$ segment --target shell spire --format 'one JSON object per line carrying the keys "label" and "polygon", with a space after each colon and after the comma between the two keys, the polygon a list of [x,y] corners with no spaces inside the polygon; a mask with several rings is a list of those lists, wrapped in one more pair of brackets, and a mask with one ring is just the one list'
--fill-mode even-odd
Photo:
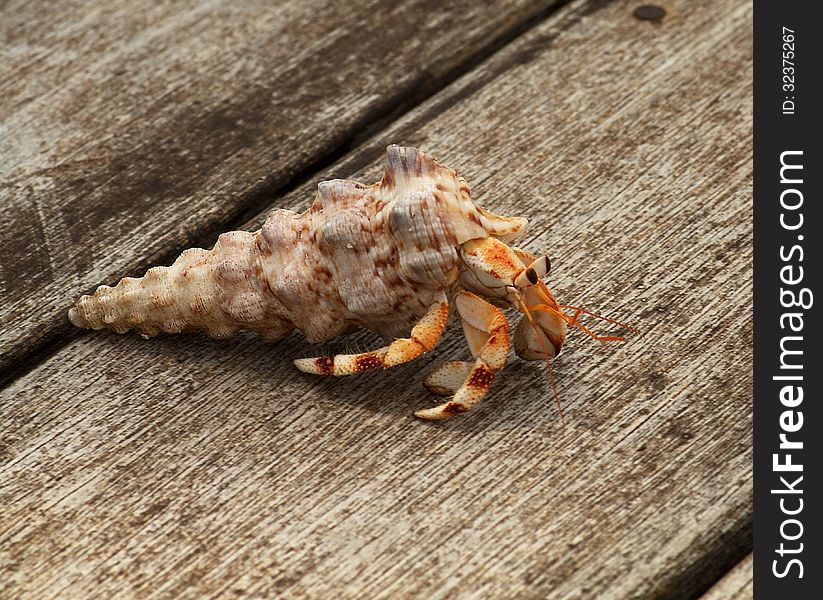
{"label": "shell spire", "polygon": [[212,337],[221,338],[232,336],[240,329],[249,329],[268,339],[281,339],[293,328],[276,314],[276,304],[262,287],[263,281],[259,278],[257,234],[245,232],[229,232],[221,235],[212,251],[196,248],[185,250],[171,266],[151,268],[142,278],[124,277],[115,287],[101,286],[91,295],[84,295],[69,312],[69,319],[75,326],[92,329],[111,329],[119,333],[136,330],[145,337],[151,337],[163,332],[204,331]]}

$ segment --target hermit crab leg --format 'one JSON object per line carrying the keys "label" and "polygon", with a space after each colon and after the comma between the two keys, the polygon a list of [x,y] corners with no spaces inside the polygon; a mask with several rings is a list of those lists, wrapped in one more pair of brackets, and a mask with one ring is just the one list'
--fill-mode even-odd
{"label": "hermit crab leg", "polygon": [[[505,366],[510,344],[508,332],[508,323],[502,311],[471,292],[463,291],[456,296],[455,303],[462,320],[466,339],[476,360],[451,400],[433,408],[417,411],[415,415],[424,419],[446,419],[456,414],[468,411],[489,391],[496,372]],[[453,385],[458,368],[454,365],[463,363],[448,363],[439,368],[427,378],[427,384],[440,383],[442,392]]]}
{"label": "hermit crab leg", "polygon": [[454,395],[467,379],[472,369],[473,363],[464,361],[450,361],[439,365],[426,376],[424,380],[424,386],[430,391],[435,394],[443,396],[450,396]]}
{"label": "hermit crab leg", "polygon": [[430,306],[425,314],[413,327],[409,338],[396,339],[391,344],[370,352],[355,354],[338,354],[333,357],[327,356],[298,359],[293,362],[300,371],[312,374],[341,376],[355,374],[378,368],[389,368],[408,362],[433,349],[438,342],[445,327],[448,317],[448,300],[442,291]]}

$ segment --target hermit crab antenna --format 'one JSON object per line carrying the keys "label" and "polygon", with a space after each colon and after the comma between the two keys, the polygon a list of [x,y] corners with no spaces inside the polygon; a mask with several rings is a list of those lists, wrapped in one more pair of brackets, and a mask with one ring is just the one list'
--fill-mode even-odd
{"label": "hermit crab antenna", "polygon": [[[546,354],[546,363],[549,375],[550,383],[552,391],[559,413],[561,424],[561,426],[565,426],[564,414],[562,408],[562,406],[559,400],[559,396],[556,390],[555,382],[553,374],[553,370],[550,359],[548,357],[548,353],[547,348],[544,342],[542,342],[542,338],[539,338]],[[532,326],[536,328],[536,326],[532,321]]]}
{"label": "hermit crab antenna", "polygon": [[609,323],[614,324],[639,335],[643,335],[640,331],[619,321],[594,313],[584,308],[570,305],[559,305],[559,308],[564,309],[570,309],[575,311],[575,315],[571,317],[570,324],[577,325],[577,317],[581,314],[585,314]]}
{"label": "hermit crab antenna", "polygon": [[568,315],[564,313],[558,308],[543,304],[537,304],[530,307],[532,311],[548,312],[554,314],[565,321],[567,324],[578,328],[597,341],[605,342],[610,341],[625,341],[625,338],[618,336],[602,336],[595,333],[589,329],[577,320],[579,313],[572,315]]}
{"label": "hermit crab antenna", "polygon": [[[539,288],[535,288],[545,304],[532,305],[530,310],[552,313],[564,320],[567,324],[578,328],[597,341],[624,341],[625,339],[620,336],[602,336],[595,333],[578,321],[579,314],[586,314],[604,321],[624,328],[639,335],[642,335],[640,331],[621,322],[594,313],[584,308],[570,305],[560,305],[555,303],[544,291]],[[561,311],[565,308],[575,310],[574,315],[568,315]]]}

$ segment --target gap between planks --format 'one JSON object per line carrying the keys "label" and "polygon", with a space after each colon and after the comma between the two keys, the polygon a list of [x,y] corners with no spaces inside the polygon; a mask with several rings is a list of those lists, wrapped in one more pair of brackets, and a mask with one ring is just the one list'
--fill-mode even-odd
{"label": "gap between planks", "polygon": [[699,600],[750,600],[753,596],[753,554],[750,552],[741,558],[740,562],[729,571],[703,594],[699,598]]}

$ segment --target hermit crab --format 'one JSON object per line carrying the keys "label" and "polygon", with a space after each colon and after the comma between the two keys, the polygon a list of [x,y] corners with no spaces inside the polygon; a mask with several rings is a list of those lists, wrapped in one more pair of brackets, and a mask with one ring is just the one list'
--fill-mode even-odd
{"label": "hermit crab", "polygon": [[460,319],[474,362],[446,362],[430,372],[423,382],[433,393],[451,397],[440,405],[415,412],[422,419],[443,419],[470,409],[489,391],[496,373],[505,366],[510,346],[510,327],[502,309],[510,307],[523,315],[513,332],[515,354],[526,360],[544,360],[550,363],[561,351],[569,325],[600,341],[623,340],[617,336],[598,336],[577,320],[583,313],[621,325],[577,307],[558,304],[543,279],[551,270],[548,256],[536,256],[508,244],[525,231],[527,219],[494,215],[473,202],[466,180],[422,151],[393,145],[387,148],[388,162],[380,182],[369,186],[343,179],[320,182],[313,204],[302,215],[290,210],[276,209],[256,233],[238,231],[221,234],[212,251],[196,248],[184,251],[170,267],[153,267],[141,278],[124,277],[115,287],[101,286],[91,295],[82,296],[67,316],[75,326],[93,329],[135,330],[145,337],[166,333],[202,331],[215,338],[225,338],[241,330],[252,330],[271,342],[280,340],[296,328],[311,342],[321,342],[363,327],[392,340],[383,347],[368,352],[294,360],[296,367],[306,373],[340,376],[399,365],[435,348],[454,305]]}

